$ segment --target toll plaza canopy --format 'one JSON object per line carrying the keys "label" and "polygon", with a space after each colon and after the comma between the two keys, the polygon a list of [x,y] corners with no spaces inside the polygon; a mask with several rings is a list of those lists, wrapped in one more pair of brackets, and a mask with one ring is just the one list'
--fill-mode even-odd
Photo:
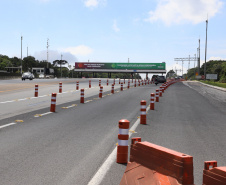
{"label": "toll plaza canopy", "polygon": [[161,63],[103,63],[83,62],[76,62],[74,71],[77,72],[93,72],[112,73],[117,73],[121,72],[125,73],[166,73],[166,66],[165,62]]}

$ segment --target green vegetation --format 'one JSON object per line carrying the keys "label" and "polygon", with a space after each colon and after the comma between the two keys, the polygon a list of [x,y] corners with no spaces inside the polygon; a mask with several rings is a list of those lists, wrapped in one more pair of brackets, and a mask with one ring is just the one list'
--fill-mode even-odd
{"label": "green vegetation", "polygon": [[[218,79],[215,81],[219,81],[221,83],[226,83],[226,61],[222,60],[217,60],[215,61],[211,60],[206,63],[206,74],[218,74]],[[195,79],[195,73],[197,72],[197,68],[193,68],[189,69],[187,74],[185,76],[187,75],[188,79]],[[200,75],[204,75],[204,64],[203,64],[200,69]],[[213,82],[209,81],[207,82],[211,83]]]}
{"label": "green vegetation", "polygon": [[215,86],[226,88],[226,83],[223,83],[211,81],[207,81],[201,80],[202,83],[203,81],[203,83]]}

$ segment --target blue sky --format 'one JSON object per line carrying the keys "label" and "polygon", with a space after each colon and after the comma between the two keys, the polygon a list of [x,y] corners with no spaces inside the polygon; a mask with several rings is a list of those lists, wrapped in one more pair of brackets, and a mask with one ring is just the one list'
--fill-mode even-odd
{"label": "blue sky", "polygon": [[[23,57],[27,56],[27,46],[28,48],[28,54],[39,60],[47,60],[46,52],[47,38],[49,38],[49,61],[60,59],[62,54],[64,59],[68,61],[73,66],[75,61],[82,62],[121,62],[133,62],[151,63],[166,62],[167,70],[174,68],[181,69],[181,62],[175,62],[174,58],[193,56],[197,53],[199,37],[201,41],[201,62],[204,62],[205,56],[205,37],[207,13],[209,18],[208,31],[208,43],[207,60],[212,59],[226,59],[226,2],[222,0],[112,0],[0,0],[1,9],[0,14],[1,31],[0,38],[0,54],[20,57],[21,55],[21,34],[23,37]],[[188,67],[188,62],[184,62],[184,72]],[[194,67],[194,62],[191,62],[190,67]]]}

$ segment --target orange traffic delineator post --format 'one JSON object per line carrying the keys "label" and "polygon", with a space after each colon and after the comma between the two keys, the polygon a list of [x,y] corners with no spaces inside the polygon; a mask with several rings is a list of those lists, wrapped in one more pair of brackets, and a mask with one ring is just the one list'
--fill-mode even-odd
{"label": "orange traffic delineator post", "polygon": [[101,80],[99,80],[99,86],[101,86]]}
{"label": "orange traffic delineator post", "polygon": [[128,80],[128,87],[127,87],[129,90],[130,86],[130,80]]}
{"label": "orange traffic delineator post", "polygon": [[100,98],[102,98],[103,88],[103,86],[100,86],[99,97]]}
{"label": "orange traffic delineator post", "polygon": [[108,78],[107,80],[107,87],[108,85]]}
{"label": "orange traffic delineator post", "polygon": [[155,98],[156,96],[156,102],[159,102],[159,91],[160,90],[156,89],[156,93]]}
{"label": "orange traffic delineator post", "polygon": [[89,88],[91,88],[91,80],[89,80]]}
{"label": "orange traffic delineator post", "polygon": [[162,93],[164,93],[164,83],[161,87],[162,89]]}
{"label": "orange traffic delineator post", "polygon": [[80,103],[84,103],[84,89],[81,89],[81,92]]}
{"label": "orange traffic delineator post", "polygon": [[140,103],[140,124],[146,124],[146,101],[144,100],[143,99]]}
{"label": "orange traffic delineator post", "polygon": [[132,84],[133,82],[133,77],[132,79]]}
{"label": "orange traffic delineator post", "polygon": [[125,78],[124,80],[124,85],[125,83]]}
{"label": "orange traffic delineator post", "polygon": [[162,88],[160,86],[159,93],[159,97],[162,97]]}
{"label": "orange traffic delineator post", "polygon": [[59,85],[59,93],[62,93],[62,82],[60,82]]}
{"label": "orange traffic delineator post", "polygon": [[115,78],[113,83],[114,83],[115,86]]}
{"label": "orange traffic delineator post", "polygon": [[119,163],[123,164],[128,162],[128,146],[129,132],[129,128],[130,122],[128,120],[124,119],[123,119],[121,120],[120,120],[118,125],[119,127],[118,141],[117,152],[117,157],[116,162]]}
{"label": "orange traffic delineator post", "polygon": [[[206,161],[204,162],[203,179],[203,185],[225,185],[226,183],[226,166],[221,167],[217,167],[217,161]],[[212,169],[208,168],[211,166],[212,166]]]}
{"label": "orange traffic delineator post", "polygon": [[35,91],[34,96],[37,97],[38,97],[38,84],[36,84],[35,87]]}
{"label": "orange traffic delineator post", "polygon": [[141,138],[132,138],[131,141],[130,156],[130,160],[127,165],[126,169],[119,185],[148,185],[152,184],[161,185],[159,184],[166,185],[194,185],[193,164],[193,157],[189,155],[185,154],[157,145],[147,142],[148,141],[141,142]]}
{"label": "orange traffic delineator post", "polygon": [[123,91],[123,83],[121,83],[121,91]]}
{"label": "orange traffic delineator post", "polygon": [[143,79],[142,81],[142,87],[144,84]]}
{"label": "orange traffic delineator post", "polygon": [[121,84],[120,81],[120,77],[119,80],[119,84]]}
{"label": "orange traffic delineator post", "polygon": [[138,86],[140,86],[140,80],[138,80]]}
{"label": "orange traffic delineator post", "polygon": [[146,79],[145,81],[145,85],[147,85]]}
{"label": "orange traffic delineator post", "polygon": [[112,84],[111,93],[114,94],[114,84]]}
{"label": "orange traffic delineator post", "polygon": [[56,99],[57,93],[52,93],[51,100],[50,112],[55,112],[56,106]]}
{"label": "orange traffic delineator post", "polygon": [[134,86],[135,88],[136,86],[136,81],[135,79]]}
{"label": "orange traffic delineator post", "polygon": [[79,81],[77,81],[76,84],[76,90],[79,90]]}
{"label": "orange traffic delineator post", "polygon": [[154,110],[154,106],[155,98],[155,94],[153,93],[151,93],[150,106],[150,110]]}

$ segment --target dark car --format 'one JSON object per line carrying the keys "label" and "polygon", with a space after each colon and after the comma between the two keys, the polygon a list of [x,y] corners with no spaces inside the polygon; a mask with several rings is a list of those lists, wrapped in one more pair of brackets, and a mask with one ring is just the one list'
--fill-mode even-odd
{"label": "dark car", "polygon": [[26,72],[22,74],[22,80],[29,79],[29,80],[33,80],[34,79],[34,75],[33,74],[29,72]]}
{"label": "dark car", "polygon": [[158,83],[165,83],[166,81],[166,80],[165,76],[158,76],[157,79]]}

